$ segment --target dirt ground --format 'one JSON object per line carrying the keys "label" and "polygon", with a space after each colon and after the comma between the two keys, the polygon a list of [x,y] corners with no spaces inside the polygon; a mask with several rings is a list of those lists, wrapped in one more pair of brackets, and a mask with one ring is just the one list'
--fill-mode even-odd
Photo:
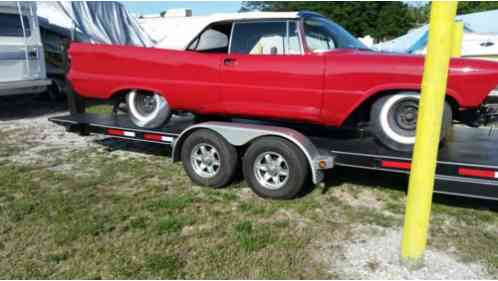
{"label": "dirt ground", "polygon": [[[55,279],[68,278],[113,278],[264,279],[498,279],[498,219],[496,202],[436,196],[432,216],[429,243],[424,267],[411,271],[399,265],[401,233],[405,200],[406,177],[395,175],[337,168],[327,175],[325,184],[314,187],[303,197],[289,201],[274,201],[257,198],[241,179],[227,188],[215,190],[193,185],[183,171],[181,164],[170,162],[168,149],[162,146],[119,141],[99,136],[81,137],[49,122],[47,118],[66,112],[64,103],[46,101],[26,96],[0,97],[0,279],[33,278]],[[101,106],[93,111],[102,112]]]}

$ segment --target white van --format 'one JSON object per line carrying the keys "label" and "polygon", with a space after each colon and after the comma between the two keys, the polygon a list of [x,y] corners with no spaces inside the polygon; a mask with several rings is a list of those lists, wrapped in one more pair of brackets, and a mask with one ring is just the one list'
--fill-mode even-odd
{"label": "white van", "polygon": [[45,91],[51,82],[46,76],[46,69],[43,48],[41,40],[35,2],[20,2],[0,1],[0,96],[30,93],[39,93]]}

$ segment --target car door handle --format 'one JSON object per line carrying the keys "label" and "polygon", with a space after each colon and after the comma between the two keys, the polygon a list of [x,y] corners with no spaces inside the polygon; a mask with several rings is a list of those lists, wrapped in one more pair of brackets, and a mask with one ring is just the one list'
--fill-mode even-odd
{"label": "car door handle", "polygon": [[225,58],[223,62],[225,66],[226,65],[235,65],[236,63],[236,59],[232,58]]}

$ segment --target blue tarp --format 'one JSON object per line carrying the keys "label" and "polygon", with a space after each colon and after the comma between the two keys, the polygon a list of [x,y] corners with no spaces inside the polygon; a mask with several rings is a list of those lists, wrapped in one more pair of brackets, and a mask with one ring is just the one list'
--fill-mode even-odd
{"label": "blue tarp", "polygon": [[[424,26],[414,29],[402,36],[392,40],[374,45],[373,48],[377,50],[393,52],[412,53],[426,47],[428,36],[428,25],[424,25]],[[498,10],[491,10],[493,11],[488,11],[463,15],[457,16],[456,20],[464,22],[465,30],[470,32],[483,33],[491,33],[498,34],[498,26],[495,21],[498,17]]]}

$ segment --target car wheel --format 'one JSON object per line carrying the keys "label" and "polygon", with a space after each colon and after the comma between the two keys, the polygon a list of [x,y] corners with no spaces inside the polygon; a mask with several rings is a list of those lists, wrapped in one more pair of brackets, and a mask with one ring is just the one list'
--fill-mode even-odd
{"label": "car wheel", "polygon": [[[415,92],[402,92],[397,94],[386,96],[379,99],[373,104],[370,117],[373,133],[381,143],[391,149],[399,151],[411,151],[415,142],[415,136],[418,113],[419,94]],[[445,102],[441,135],[441,141],[444,141],[452,123],[452,110],[449,104]]]}
{"label": "car wheel", "polygon": [[127,94],[126,99],[128,109],[128,113],[131,120],[135,125],[141,128],[156,128],[162,126],[171,116],[171,110],[169,105],[165,98],[159,94],[145,91],[133,90]]}
{"label": "car wheel", "polygon": [[213,131],[205,129],[200,129],[191,134],[183,143],[181,150],[181,157],[185,170],[192,181],[197,184],[211,187],[218,188],[228,185],[233,179],[238,167],[238,157],[237,150],[222,137]]}
{"label": "car wheel", "polygon": [[243,160],[243,172],[246,180],[253,191],[260,196],[265,198],[282,199],[291,199],[297,196],[304,187],[309,178],[309,169],[307,160],[302,151],[289,141],[276,137],[266,137],[256,141],[250,145],[245,154]]}

